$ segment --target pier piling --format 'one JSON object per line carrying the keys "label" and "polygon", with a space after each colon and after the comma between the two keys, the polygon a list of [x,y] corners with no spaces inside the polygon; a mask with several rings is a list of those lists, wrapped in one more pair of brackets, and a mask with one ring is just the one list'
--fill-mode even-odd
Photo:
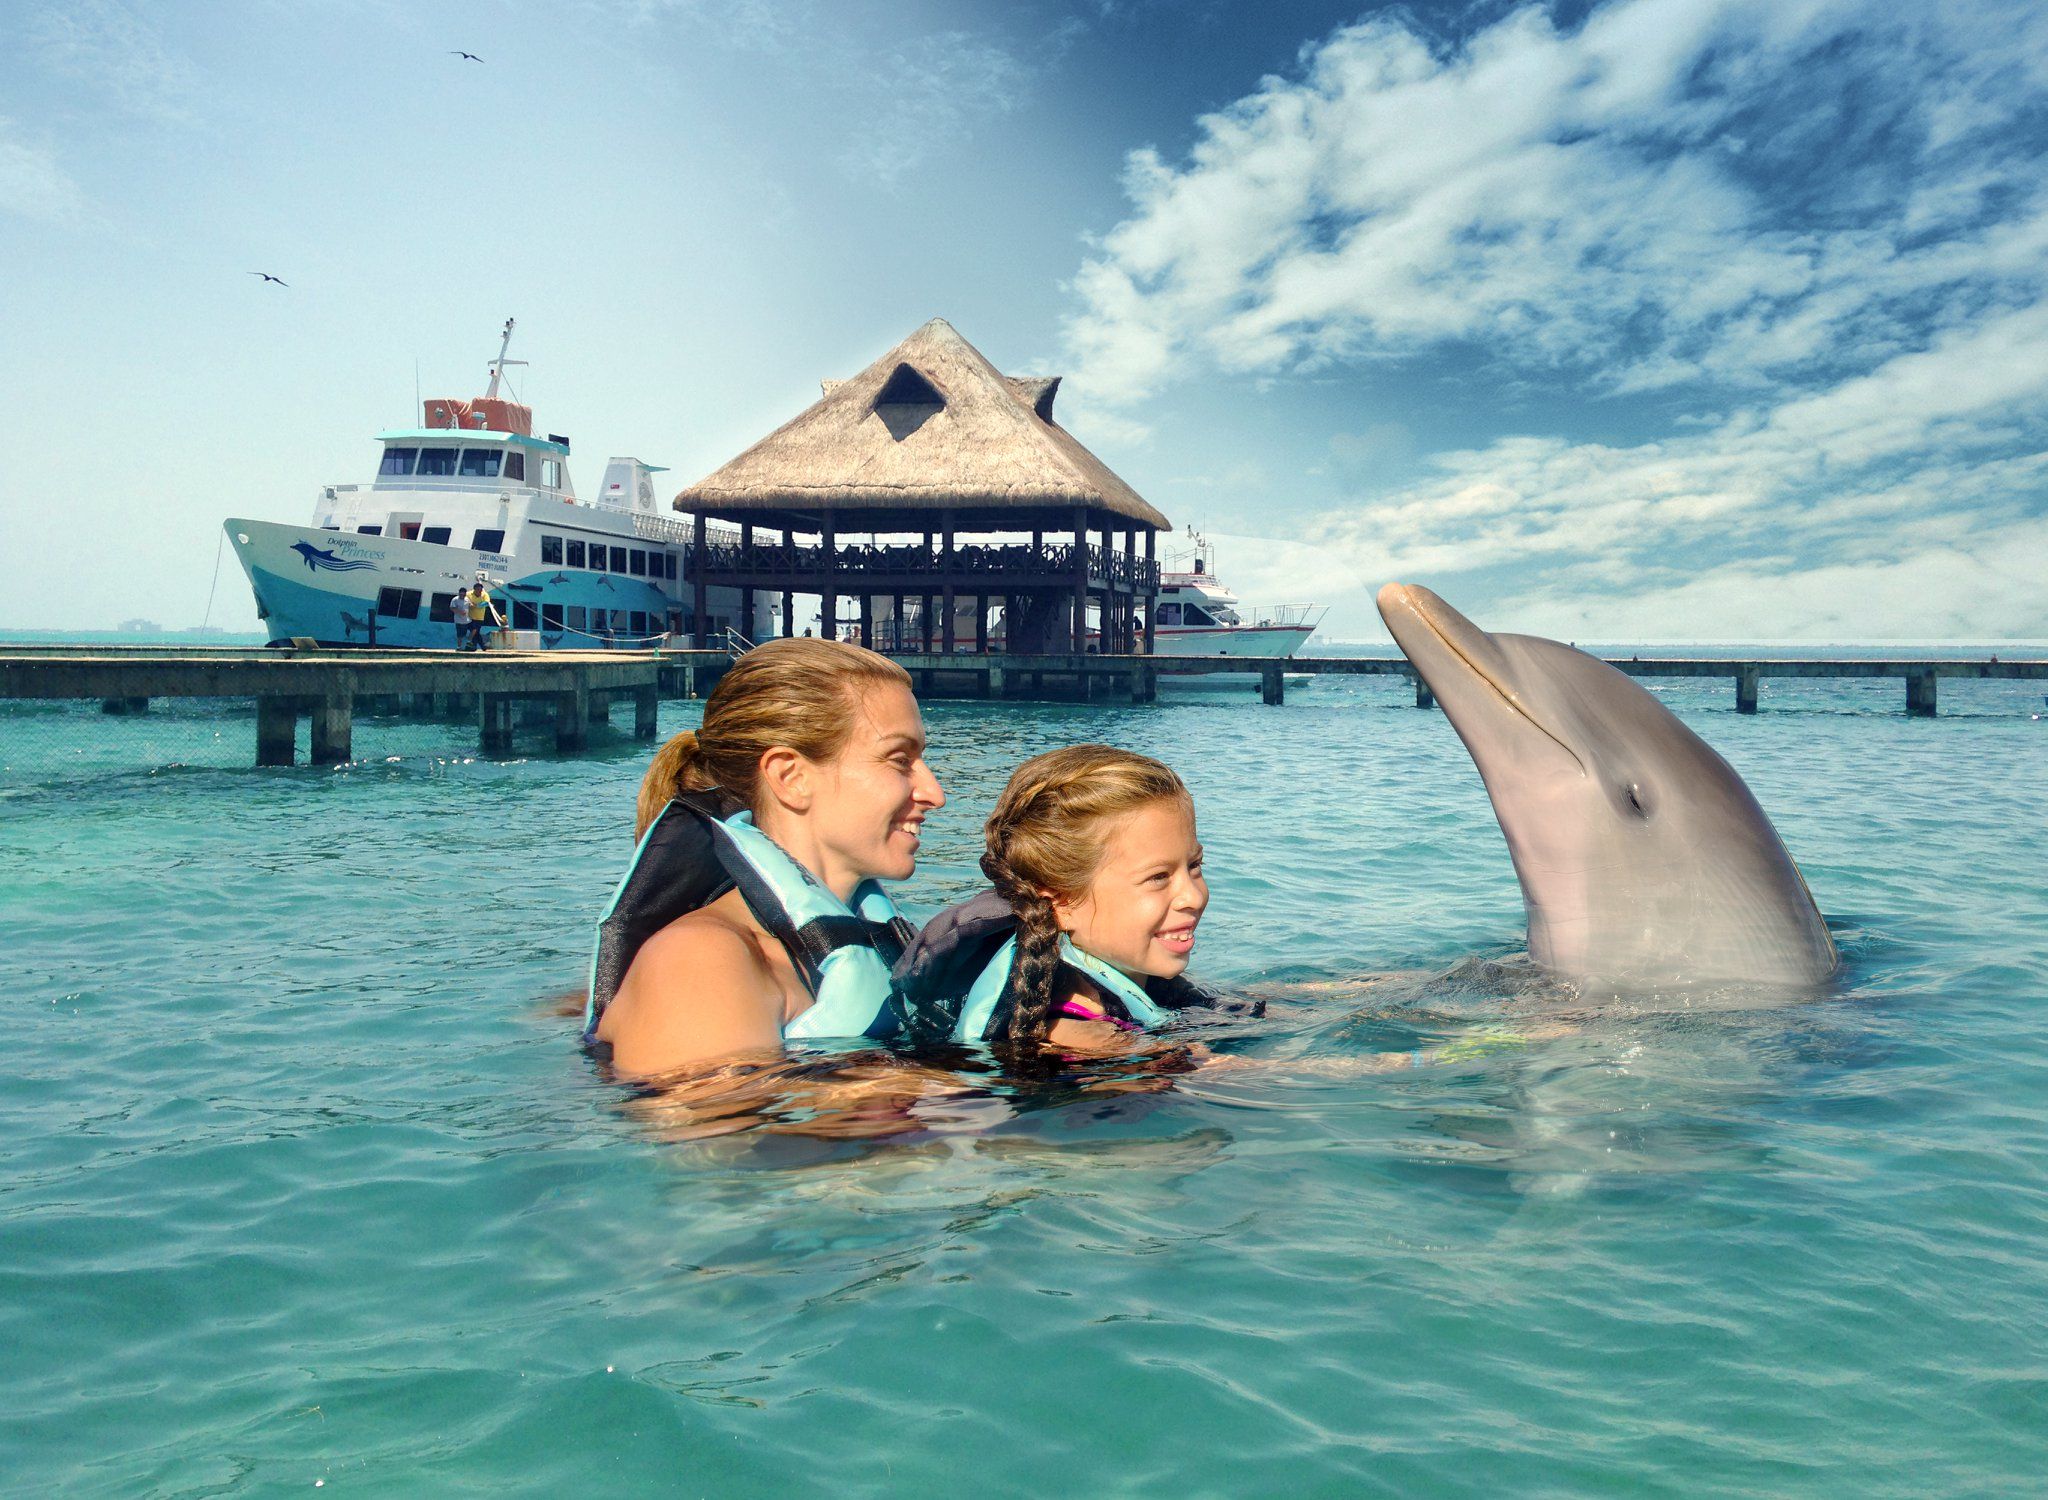
{"label": "pier piling", "polygon": [[298,705],[296,697],[280,694],[258,696],[256,703],[256,763],[258,767],[294,765]]}
{"label": "pier piling", "polygon": [[1755,714],[1758,710],[1758,690],[1760,674],[1755,666],[1743,666],[1736,673],[1737,697],[1737,712],[1745,714]]}
{"label": "pier piling", "polygon": [[657,737],[658,695],[654,688],[644,688],[635,691],[635,737],[640,740],[651,740]]}
{"label": "pier piling", "polygon": [[480,695],[479,731],[481,752],[486,755],[508,754],[512,748],[514,717],[514,696],[503,693],[485,693]]}
{"label": "pier piling", "polygon": [[1435,700],[1432,692],[1426,681],[1417,673],[1414,678],[1415,700],[1415,707],[1419,709],[1429,709],[1435,706]]}
{"label": "pier piling", "polygon": [[309,753],[309,763],[316,766],[345,764],[352,759],[353,692],[345,676],[326,693],[312,702]]}
{"label": "pier piling", "polygon": [[1906,709],[1909,716],[1920,717],[1934,717],[1937,712],[1937,680],[1935,672],[1929,668],[1906,673]]}
{"label": "pier piling", "polygon": [[1284,704],[1285,694],[1284,673],[1281,665],[1277,663],[1261,667],[1261,700],[1264,705],[1274,706]]}
{"label": "pier piling", "polygon": [[588,689],[578,685],[554,694],[555,712],[555,744],[558,752],[578,751],[587,748],[590,706]]}

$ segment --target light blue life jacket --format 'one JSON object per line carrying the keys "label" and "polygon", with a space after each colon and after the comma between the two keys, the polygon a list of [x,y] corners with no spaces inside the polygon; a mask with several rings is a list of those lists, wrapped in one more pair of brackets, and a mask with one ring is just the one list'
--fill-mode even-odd
{"label": "light blue life jacket", "polygon": [[732,812],[720,792],[693,792],[671,801],[643,836],[630,867],[599,920],[583,1032],[587,1044],[641,947],[671,922],[737,888],[757,921],[783,945],[815,1003],[781,1027],[785,1039],[884,1036],[898,1029],[901,1021],[892,1003],[891,967],[915,933],[877,883],[865,880],[845,903],[759,831],[749,811]]}
{"label": "light blue life jacket", "polygon": [[[1131,1021],[1143,1029],[1155,1030],[1165,1026],[1171,1014],[1157,1005],[1139,983],[1103,960],[1074,946],[1064,933],[1059,940],[1060,962],[1099,985],[1119,1002]],[[971,1043],[987,1040],[997,1017],[997,1009],[1014,964],[1017,944],[1014,935],[1003,943],[966,991],[952,1037],[956,1042]]]}

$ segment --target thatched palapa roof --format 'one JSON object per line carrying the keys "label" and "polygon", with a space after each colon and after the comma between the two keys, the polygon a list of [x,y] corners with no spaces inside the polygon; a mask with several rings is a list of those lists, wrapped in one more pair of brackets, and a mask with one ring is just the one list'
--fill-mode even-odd
{"label": "thatched palapa roof", "polygon": [[1052,418],[1059,377],[1006,377],[944,320],[934,318],[856,376],[824,383],[822,399],[734,459],[675,496],[674,508],[721,519],[806,527],[830,511],[851,529],[920,529],[934,525],[938,509],[950,506],[961,529],[1067,525],[1076,506],[1086,506],[1114,528],[1170,529],[1172,524]]}

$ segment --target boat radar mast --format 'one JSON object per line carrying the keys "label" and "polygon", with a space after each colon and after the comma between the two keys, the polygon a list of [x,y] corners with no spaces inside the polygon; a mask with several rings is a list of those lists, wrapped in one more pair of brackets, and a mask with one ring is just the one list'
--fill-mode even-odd
{"label": "boat radar mast", "polygon": [[526,361],[511,361],[505,358],[516,320],[508,318],[504,326],[500,354],[488,363],[492,374],[485,399],[495,399],[498,395],[504,368],[508,365],[527,365]]}

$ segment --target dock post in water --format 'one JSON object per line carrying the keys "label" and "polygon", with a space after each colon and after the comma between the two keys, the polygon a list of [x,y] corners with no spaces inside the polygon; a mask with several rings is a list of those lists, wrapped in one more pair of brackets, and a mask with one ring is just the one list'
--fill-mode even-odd
{"label": "dock post in water", "polygon": [[1429,709],[1435,707],[1435,699],[1429,686],[1418,672],[1414,675],[1415,697],[1415,706],[1419,709]]}
{"label": "dock post in water", "polygon": [[340,765],[352,760],[352,724],[354,697],[350,678],[344,672],[330,689],[311,704],[309,763],[313,765]]}
{"label": "dock post in water", "polygon": [[576,686],[555,693],[555,737],[556,749],[563,752],[581,750],[587,747],[590,701],[588,689],[579,682]]}
{"label": "dock post in water", "polygon": [[1261,667],[1261,693],[1262,703],[1266,705],[1284,705],[1284,677],[1283,668],[1277,664]]}
{"label": "dock post in water", "polygon": [[1906,705],[1908,715],[1916,717],[1934,717],[1937,712],[1937,675],[1932,669],[1910,670],[1906,675]]}
{"label": "dock post in water", "polygon": [[258,766],[290,766],[294,764],[298,704],[295,697],[282,694],[266,694],[257,697],[256,762]]}
{"label": "dock post in water", "polygon": [[1738,670],[1736,680],[1738,713],[1755,714],[1758,710],[1759,669],[1754,666],[1744,666]]}
{"label": "dock post in water", "polygon": [[642,740],[652,740],[657,736],[658,690],[650,687],[637,690],[634,697],[635,709],[635,738]]}
{"label": "dock post in water", "polygon": [[1005,694],[1005,678],[1003,666],[999,662],[989,661],[982,675],[983,697],[1000,700]]}
{"label": "dock post in water", "polygon": [[512,749],[514,697],[510,694],[487,692],[479,695],[480,744],[482,752],[487,755],[508,753]]}

